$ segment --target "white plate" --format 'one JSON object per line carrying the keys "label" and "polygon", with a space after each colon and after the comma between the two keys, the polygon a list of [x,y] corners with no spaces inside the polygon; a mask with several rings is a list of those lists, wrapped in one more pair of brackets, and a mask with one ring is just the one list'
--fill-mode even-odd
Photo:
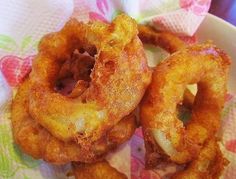
{"label": "white plate", "polygon": [[232,63],[231,65],[229,77],[228,88],[230,93],[236,94],[236,27],[225,21],[211,14],[207,14],[206,18],[204,20],[200,26],[196,34],[197,38],[202,42],[206,41],[207,40],[213,40],[214,44],[215,44],[226,51],[228,55],[230,55],[232,59]]}

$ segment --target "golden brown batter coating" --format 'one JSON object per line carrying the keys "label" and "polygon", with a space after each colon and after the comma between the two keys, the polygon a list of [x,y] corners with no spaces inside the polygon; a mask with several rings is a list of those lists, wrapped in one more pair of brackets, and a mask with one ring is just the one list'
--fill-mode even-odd
{"label": "golden brown batter coating", "polygon": [[48,162],[56,164],[64,164],[72,161],[91,162],[96,161],[102,159],[107,152],[114,149],[119,145],[123,143],[129,139],[133,134],[136,128],[136,123],[135,116],[131,114],[124,118],[116,125],[101,138],[97,141],[93,143],[92,147],[88,148],[83,148],[79,145],[74,142],[64,142],[52,136],[49,132],[33,119],[31,117],[28,112],[28,106],[29,100],[28,100],[30,84],[28,78],[20,87],[12,105],[12,121],[13,133],[15,141],[25,153],[26,153],[37,159],[43,159]]}
{"label": "golden brown batter coating", "polygon": [[138,27],[139,33],[138,35],[141,40],[143,43],[152,44],[158,46],[159,46],[167,51],[167,52],[172,53],[176,52],[178,50],[187,46],[179,37],[169,32],[164,31],[157,31],[150,26],[143,25],[139,25]]}
{"label": "golden brown batter coating", "polygon": [[127,176],[126,176],[118,171],[114,168],[106,161],[103,161],[99,162],[91,164],[82,164],[72,163],[74,176],[75,176],[75,179],[127,179]]}
{"label": "golden brown batter coating", "polygon": [[[56,33],[49,34],[43,38],[39,46],[39,53],[34,61],[30,78],[32,85],[30,90],[29,111],[32,117],[48,130],[54,136],[64,141],[75,141],[79,144],[88,146],[101,137],[124,117],[134,110],[140,101],[151,79],[151,72],[147,65],[147,61],[142,44],[137,35],[137,26],[134,20],[125,15],[120,15],[109,25],[97,22],[91,23],[86,25],[78,22],[74,19],[68,22],[62,30]],[[78,97],[73,99],[55,92],[53,88],[56,78],[62,64],[74,50],[86,47],[88,45],[94,45],[97,49],[97,53],[94,68],[91,74],[91,81],[88,88]]]}
{"label": "golden brown batter coating", "polygon": [[[213,136],[218,131],[220,124],[221,111],[223,107],[226,93],[227,77],[230,61],[229,57],[221,50],[210,44],[204,44],[187,47],[173,54],[167,59],[160,63],[155,69],[153,75],[152,82],[147,91],[141,103],[140,113],[141,117],[141,124],[143,128],[147,151],[147,165],[156,165],[157,162],[156,153],[165,153],[173,161],[180,163],[185,163],[191,161],[195,158],[206,141]],[[193,105],[191,118],[185,127],[182,122],[177,118],[176,107],[179,102],[182,101],[186,85],[197,83],[198,89]]]}
{"label": "golden brown batter coating", "polygon": [[187,166],[183,171],[178,172],[171,177],[174,179],[218,179],[221,175],[224,169],[228,164],[228,160],[224,158],[219,147],[215,138],[211,139],[210,139],[202,149],[199,154],[198,157],[189,164]]}

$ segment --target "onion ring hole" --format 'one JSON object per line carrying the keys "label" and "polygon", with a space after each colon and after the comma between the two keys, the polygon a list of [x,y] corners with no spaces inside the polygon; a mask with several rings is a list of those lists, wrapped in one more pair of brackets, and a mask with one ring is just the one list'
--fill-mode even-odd
{"label": "onion ring hole", "polygon": [[[65,62],[64,63],[61,68],[59,73],[58,78],[56,81],[54,89],[58,92],[65,96],[70,95],[78,82],[83,83],[84,89],[82,90],[86,90],[89,86],[89,81],[90,83],[91,79],[90,75],[94,66],[95,62],[95,56],[97,52],[95,47],[92,51],[88,52],[85,50],[81,48],[82,49],[76,49],[71,56],[71,58]],[[111,66],[111,63],[107,65]]]}

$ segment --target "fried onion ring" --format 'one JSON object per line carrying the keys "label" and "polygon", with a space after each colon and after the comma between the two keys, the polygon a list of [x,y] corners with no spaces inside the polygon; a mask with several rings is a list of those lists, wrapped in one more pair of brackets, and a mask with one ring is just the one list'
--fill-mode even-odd
{"label": "fried onion ring", "polygon": [[[151,44],[157,46],[159,46],[171,54],[183,48],[187,47],[187,44],[177,36],[170,32],[168,32],[158,31],[151,27],[152,26],[143,25],[139,25],[138,27],[139,33],[138,35],[142,42],[144,43]],[[192,106],[194,99],[194,95],[188,90],[190,89],[186,89],[184,95],[183,101],[182,102],[184,106],[190,109]]]}
{"label": "fried onion ring", "polygon": [[19,88],[15,98],[12,105],[12,124],[13,134],[15,142],[19,145],[22,150],[26,153],[37,159],[42,159],[48,162],[56,164],[65,164],[72,161],[88,162],[92,162],[103,159],[104,155],[111,150],[115,149],[119,145],[123,143],[129,139],[133,134],[136,128],[135,116],[132,114],[124,118],[101,138],[93,144],[91,148],[83,148],[75,142],[64,142],[58,139],[53,136],[44,128],[35,121],[31,117],[28,112],[29,95],[30,83],[28,79],[26,80]]}
{"label": "fried onion ring", "polygon": [[[142,125],[147,153],[146,154],[146,165],[151,167],[156,165],[158,161],[158,153],[167,155],[170,160],[180,164],[192,161],[200,151],[205,142],[217,132],[220,126],[221,111],[223,107],[225,98],[227,77],[230,60],[228,56],[221,50],[210,44],[204,44],[200,45],[195,45],[181,50],[173,54],[165,60],[160,63],[155,69],[153,74],[152,81],[141,103],[140,109],[141,125]],[[193,105],[191,118],[185,127],[181,121],[177,118],[176,106],[183,98],[184,91],[188,84],[195,84],[199,87]]]}
{"label": "fried onion ring", "polygon": [[174,179],[190,179],[188,178],[195,179],[200,179],[204,178],[209,179],[218,179],[221,175],[224,169],[228,164],[228,160],[224,158],[218,145],[216,140],[214,139],[210,139],[203,148],[200,152],[197,158],[189,164],[188,164],[186,169],[182,171],[178,172],[171,177]]}
{"label": "fried onion ring", "polygon": [[[61,31],[47,35],[41,41],[39,45],[39,53],[33,63],[30,79],[32,84],[30,91],[29,111],[32,117],[48,130],[54,136],[64,141],[75,141],[81,145],[86,145],[99,139],[106,131],[110,129],[125,116],[135,109],[140,101],[151,78],[151,72],[147,65],[147,61],[142,44],[137,35],[137,29],[135,21],[125,15],[120,15],[109,25],[97,22],[86,24],[81,23],[74,19],[70,20]],[[63,62],[67,59],[75,49],[87,48],[86,47],[96,46],[97,54],[95,57],[95,64],[91,74],[91,81],[88,88],[77,98],[70,98],[55,92],[53,88],[57,75]]]}
{"label": "fried onion ring", "polygon": [[107,161],[102,161],[100,162],[99,162],[91,164],[85,164],[79,163],[79,164],[74,162],[72,163],[73,169],[73,173],[75,177],[75,179],[102,179],[106,178],[107,179],[127,179],[127,175],[126,177],[123,173],[121,173],[111,166],[110,165]]}
{"label": "fried onion ring", "polygon": [[138,27],[139,33],[138,35],[139,37],[143,43],[152,44],[156,46],[159,46],[165,50],[170,53],[173,53],[181,49],[181,48],[185,48],[187,46],[184,41],[182,41],[179,37],[175,35],[170,32],[162,31],[157,31],[150,26],[144,25],[139,25]]}

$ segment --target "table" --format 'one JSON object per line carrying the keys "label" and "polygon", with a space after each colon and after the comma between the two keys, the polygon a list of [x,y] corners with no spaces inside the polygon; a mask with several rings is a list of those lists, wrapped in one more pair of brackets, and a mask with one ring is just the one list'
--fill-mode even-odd
{"label": "table", "polygon": [[209,11],[210,13],[222,18],[223,19],[227,21],[236,26],[236,0],[212,0],[211,6]]}

